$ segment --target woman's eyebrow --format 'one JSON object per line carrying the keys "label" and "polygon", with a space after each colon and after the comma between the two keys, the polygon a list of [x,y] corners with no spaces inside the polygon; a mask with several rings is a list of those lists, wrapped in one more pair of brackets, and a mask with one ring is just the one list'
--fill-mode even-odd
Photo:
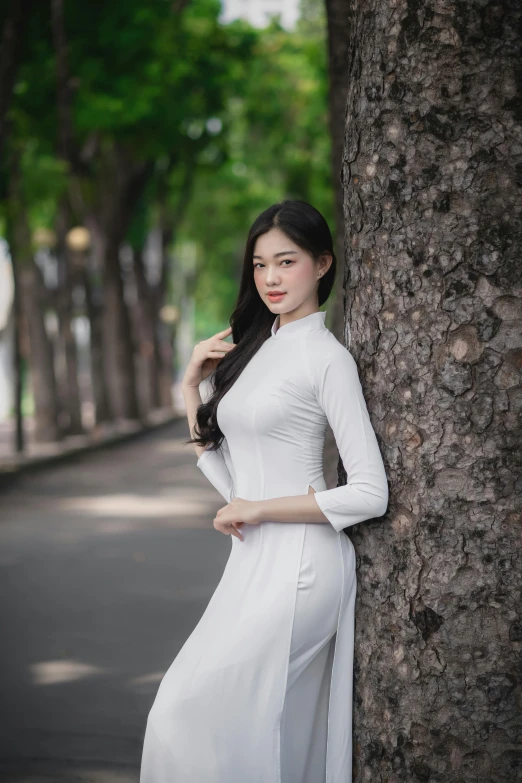
{"label": "woman's eyebrow", "polygon": [[[288,251],[284,251],[274,254],[274,257],[278,257],[283,255],[292,254],[297,254],[298,251],[294,251],[290,250]],[[253,259],[254,258],[262,259],[262,256],[257,255],[253,255]]]}

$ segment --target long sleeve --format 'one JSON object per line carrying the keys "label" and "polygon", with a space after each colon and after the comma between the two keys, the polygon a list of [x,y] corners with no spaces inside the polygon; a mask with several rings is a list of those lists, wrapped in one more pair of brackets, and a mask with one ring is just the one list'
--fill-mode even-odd
{"label": "long sleeve", "polygon": [[347,484],[313,494],[320,509],[337,531],[365,520],[381,516],[385,513],[388,503],[388,483],[382,458],[374,430],[371,423],[359,378],[356,362],[348,349],[339,344],[340,348],[332,352],[332,356],[322,366],[316,382],[316,395],[332,429],[347,476]]}
{"label": "long sleeve", "polygon": [[[214,451],[209,451],[208,447],[199,457],[196,464],[209,481],[224,498],[228,502],[232,501],[233,494],[233,480],[225,460],[224,453],[226,446],[226,441],[224,440],[220,448]],[[210,398],[212,391],[210,378],[211,380],[211,375],[200,384],[199,388],[202,400],[205,402]]]}

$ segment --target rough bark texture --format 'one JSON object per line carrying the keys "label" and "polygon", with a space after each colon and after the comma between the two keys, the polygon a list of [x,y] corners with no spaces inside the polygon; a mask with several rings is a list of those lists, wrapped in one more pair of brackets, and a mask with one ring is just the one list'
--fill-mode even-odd
{"label": "rough bark texture", "polygon": [[372,421],[382,447],[392,492],[387,516],[349,530],[358,555],[354,712],[355,782],[512,783],[522,779],[521,721],[522,627],[520,608],[522,345],[521,185],[522,181],[521,27],[520,6],[514,2],[421,2],[417,0],[351,0],[352,27],[344,155],[342,171],[348,272],[345,341],[357,360]]}
{"label": "rough bark texture", "polygon": [[349,83],[348,73],[349,57],[348,42],[351,34],[350,13],[350,0],[326,0],[329,86],[329,124],[331,140],[332,179],[334,195],[336,226],[334,241],[338,264],[336,293],[333,316],[330,320],[330,327],[336,335],[341,333],[344,319],[343,298],[344,273],[345,269],[343,190],[341,178],[341,168],[344,142],[346,102]]}
{"label": "rough bark texture", "polygon": [[[332,180],[335,210],[335,226],[334,245],[337,261],[336,285],[328,304],[327,327],[342,341],[344,330],[344,292],[346,264],[345,260],[343,190],[341,179],[341,168],[344,142],[346,101],[348,89],[349,39],[351,31],[350,16],[350,0],[326,0],[329,89],[328,95],[329,109],[329,126],[331,141]],[[328,488],[336,486],[339,478],[338,469],[342,467],[332,429],[328,427],[325,439],[323,462],[323,470]]]}

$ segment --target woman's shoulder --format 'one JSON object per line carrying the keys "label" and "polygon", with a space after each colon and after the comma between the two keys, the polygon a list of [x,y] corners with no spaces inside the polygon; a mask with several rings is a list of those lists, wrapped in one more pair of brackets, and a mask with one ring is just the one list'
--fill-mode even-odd
{"label": "woman's shoulder", "polygon": [[320,389],[324,384],[325,378],[330,378],[334,376],[351,378],[358,377],[358,369],[354,358],[348,348],[342,344],[330,330],[326,328],[318,331],[308,333],[303,352],[305,362],[307,366],[309,378],[314,389]]}
{"label": "woman's shoulder", "polygon": [[327,327],[308,334],[307,347],[309,355],[313,357],[320,366],[327,364],[333,361],[338,362],[355,362],[355,361],[350,351]]}

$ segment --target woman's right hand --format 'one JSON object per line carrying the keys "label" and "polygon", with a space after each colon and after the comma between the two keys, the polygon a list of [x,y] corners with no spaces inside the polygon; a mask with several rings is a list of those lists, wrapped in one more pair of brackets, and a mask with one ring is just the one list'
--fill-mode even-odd
{"label": "woman's right hand", "polygon": [[187,366],[182,383],[183,386],[191,386],[196,387],[213,372],[226,353],[236,347],[236,344],[224,341],[226,337],[230,336],[233,328],[229,326],[224,330],[217,333],[206,340],[201,341],[195,345],[191,358]]}

